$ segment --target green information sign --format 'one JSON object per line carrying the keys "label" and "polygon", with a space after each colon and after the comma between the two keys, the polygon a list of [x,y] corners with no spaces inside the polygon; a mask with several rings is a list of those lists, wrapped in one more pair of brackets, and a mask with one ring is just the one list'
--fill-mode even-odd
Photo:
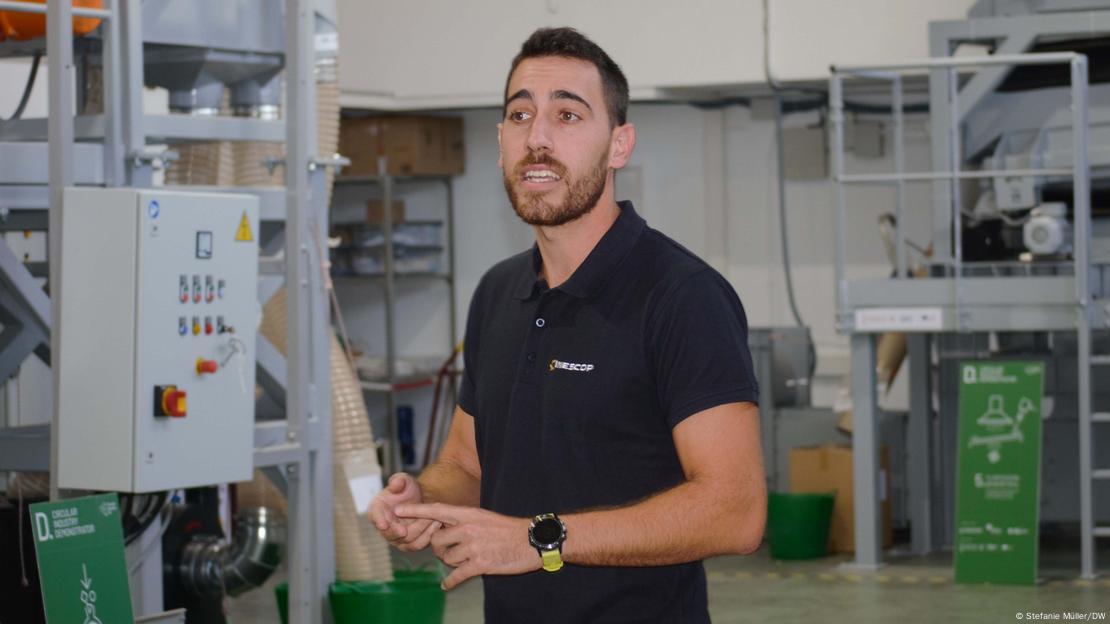
{"label": "green information sign", "polygon": [[981,582],[1031,584],[1037,582],[1041,429],[1044,365],[1040,362],[969,361],[960,364],[959,422],[955,554],[955,581],[968,583]]}
{"label": "green information sign", "polygon": [[130,597],[118,500],[116,493],[30,505],[46,617],[49,624],[114,624],[134,622]]}

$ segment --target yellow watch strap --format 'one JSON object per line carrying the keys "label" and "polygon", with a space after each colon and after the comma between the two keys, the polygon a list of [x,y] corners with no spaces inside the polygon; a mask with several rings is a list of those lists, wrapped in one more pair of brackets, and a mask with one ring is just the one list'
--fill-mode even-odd
{"label": "yellow watch strap", "polygon": [[564,565],[562,560],[560,551],[557,549],[551,549],[553,550],[542,551],[541,556],[544,570],[548,572],[558,572]]}

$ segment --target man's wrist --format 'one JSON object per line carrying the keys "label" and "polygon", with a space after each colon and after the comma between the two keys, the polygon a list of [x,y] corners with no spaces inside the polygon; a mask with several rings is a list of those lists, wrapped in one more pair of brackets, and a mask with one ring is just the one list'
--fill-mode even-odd
{"label": "man's wrist", "polygon": [[522,555],[523,560],[527,562],[529,572],[541,570],[543,565],[542,558],[535,547],[531,545],[530,534],[532,523],[532,518],[521,518],[523,529],[521,533],[524,539],[519,542],[523,544]]}
{"label": "man's wrist", "polygon": [[548,572],[558,572],[564,565],[561,553],[565,541],[567,537],[567,529],[562,520],[554,513],[544,513],[534,517],[530,525],[528,535],[529,543],[539,554],[542,564],[542,569]]}

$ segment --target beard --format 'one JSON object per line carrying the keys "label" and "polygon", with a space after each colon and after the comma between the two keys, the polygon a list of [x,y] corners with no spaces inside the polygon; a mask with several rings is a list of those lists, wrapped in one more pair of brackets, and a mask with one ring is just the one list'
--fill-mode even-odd
{"label": "beard", "polygon": [[[567,177],[567,168],[561,163],[545,153],[538,156],[530,154],[519,162],[512,171],[504,176],[504,185],[515,213],[528,225],[550,227],[564,225],[587,214],[596,206],[604,191],[607,174],[609,153],[607,148],[594,166],[577,179]],[[548,192],[533,192],[517,190],[516,184],[522,177],[522,168],[532,165],[545,165],[552,169],[567,186],[566,199],[559,205],[553,205],[544,197]]]}

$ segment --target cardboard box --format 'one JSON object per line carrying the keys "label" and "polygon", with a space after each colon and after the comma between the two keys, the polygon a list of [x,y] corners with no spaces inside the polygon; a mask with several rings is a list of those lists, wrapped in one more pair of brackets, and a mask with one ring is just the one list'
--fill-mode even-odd
{"label": "cardboard box", "polygon": [[[836,494],[829,538],[829,551],[839,553],[855,553],[855,539],[853,469],[852,449],[848,445],[830,445],[792,448],[789,452],[790,480],[790,491],[797,493],[825,493],[832,492]],[[890,461],[888,446],[880,447],[880,496],[883,548],[893,546],[891,502],[889,492]]]}
{"label": "cardboard box", "polygon": [[[385,212],[384,211],[384,202],[380,199],[370,199],[367,204],[366,223],[374,225],[379,225],[384,223]],[[405,221],[405,215],[404,202],[400,200],[393,200],[391,212],[392,224],[395,226]]]}
{"label": "cardboard box", "polygon": [[386,156],[388,173],[392,175],[457,175],[463,173],[465,160],[462,117],[413,116],[380,116],[374,117],[341,119],[340,153],[351,159],[351,165],[344,169],[344,176],[378,175],[378,157]]}

